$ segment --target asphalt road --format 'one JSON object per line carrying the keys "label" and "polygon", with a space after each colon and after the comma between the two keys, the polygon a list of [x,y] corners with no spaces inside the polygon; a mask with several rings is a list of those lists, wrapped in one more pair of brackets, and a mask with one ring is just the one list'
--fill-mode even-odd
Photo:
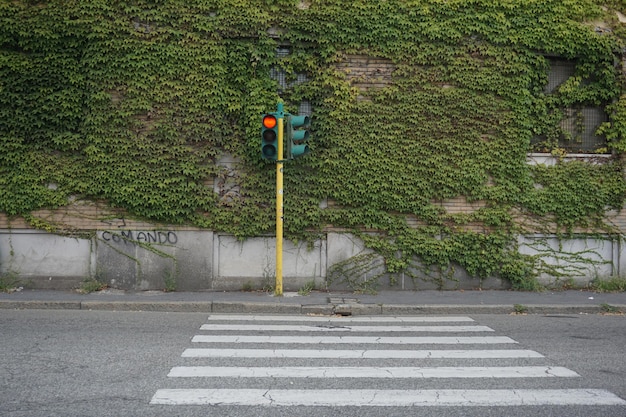
{"label": "asphalt road", "polygon": [[[411,328],[389,333],[398,322],[367,323],[317,324],[314,332],[298,329],[300,321],[252,321],[250,316],[237,320],[209,318],[205,313],[123,312],[72,310],[1,310],[0,315],[0,415],[8,417],[39,416],[413,416],[505,416],[626,417],[626,402],[616,405],[578,405],[442,406],[437,398],[429,406],[263,405],[197,405],[159,404],[157,397],[166,390],[211,389],[234,393],[236,402],[259,389],[277,394],[297,390],[326,393],[327,398],[308,398],[312,401],[332,402],[337,392],[350,402],[352,393],[370,390],[394,390],[398,392],[424,390],[438,394],[480,390],[491,393],[542,392],[553,390],[593,390],[626,399],[626,368],[624,349],[626,342],[626,317],[620,316],[582,315],[472,315],[466,323],[425,323],[426,326],[444,326],[440,331]],[[496,358],[463,357],[411,359],[388,357],[375,359],[331,357],[339,350],[350,356],[350,352],[386,350],[402,355],[406,352],[430,352],[453,349],[480,350],[522,350],[535,353],[540,357]],[[372,344],[381,337],[404,338],[449,336],[510,338],[513,342],[503,345],[452,345],[440,346],[424,341],[419,344]],[[564,373],[562,377],[485,376],[461,378],[438,373],[451,368],[456,372],[485,368],[487,373],[498,367],[516,367],[521,372],[546,368],[548,373]],[[295,355],[302,354],[301,358],[264,358],[234,357],[237,351],[265,348],[275,353],[277,349]],[[299,344],[294,341],[301,337],[334,337],[338,335],[370,338],[343,344]],[[395,376],[362,377],[356,374],[333,376],[336,369],[347,367],[358,373],[373,367],[400,372]],[[233,335],[258,336],[289,336],[287,342],[229,342],[226,338]],[[323,365],[324,376],[308,377],[289,374],[296,366],[316,373]],[[198,372],[233,371],[234,375],[188,376],[192,366]],[[205,349],[222,352],[217,358],[193,357],[188,352],[201,352]],[[427,367],[433,376],[424,378],[411,375],[416,367]],[[260,329],[261,325],[291,325],[290,330]],[[323,351],[324,359],[308,357],[311,350]],[[352,334],[355,328],[366,324],[373,329]],[[199,337],[218,337],[218,342],[200,342]],[[475,329],[450,329],[446,326],[480,326]],[[261,375],[245,376],[250,369],[260,371]],[[253,326],[228,331],[235,324]],[[262,372],[286,372],[283,376],[269,375]],[[417,323],[399,323],[405,326],[423,326]],[[329,329],[344,326],[351,329]]]}

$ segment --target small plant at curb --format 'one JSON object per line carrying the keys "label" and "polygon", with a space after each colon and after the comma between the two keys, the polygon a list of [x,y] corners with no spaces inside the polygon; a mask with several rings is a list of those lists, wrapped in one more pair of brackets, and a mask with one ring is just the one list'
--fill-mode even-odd
{"label": "small plant at curb", "polygon": [[176,291],[176,278],[174,274],[170,271],[168,271],[165,275],[164,280],[165,286],[164,291],[167,292],[172,292]]}
{"label": "small plant at curb", "polygon": [[521,304],[514,304],[514,314],[527,314],[528,312],[528,307]]}
{"label": "small plant at curb", "polygon": [[3,274],[0,274],[0,292],[4,292],[8,293],[16,291],[20,282],[17,278],[16,274],[12,273],[7,273]]}
{"label": "small plant at curb", "polygon": [[611,314],[620,315],[624,314],[621,310],[616,307],[606,303],[602,303],[600,306],[601,310],[603,314]]}
{"label": "small plant at curb", "polygon": [[626,292],[626,278],[620,277],[613,277],[606,280],[597,279],[593,281],[591,286],[593,290],[600,292]]}
{"label": "small plant at curb", "polygon": [[265,276],[262,284],[261,291],[271,293],[275,291],[275,278],[273,277]]}
{"label": "small plant at curb", "polygon": [[78,292],[86,294],[103,290],[107,288],[107,285],[95,279],[91,278],[86,278],[83,282]]}
{"label": "small plant at curb", "polygon": [[301,295],[309,295],[311,291],[315,290],[316,288],[316,286],[315,281],[308,281],[303,287],[298,290],[298,294]]}

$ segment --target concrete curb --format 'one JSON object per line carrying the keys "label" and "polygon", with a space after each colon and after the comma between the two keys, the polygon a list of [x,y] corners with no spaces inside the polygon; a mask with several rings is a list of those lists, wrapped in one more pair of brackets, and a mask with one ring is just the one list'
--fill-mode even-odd
{"label": "concrete curb", "polygon": [[16,309],[20,310],[33,309],[81,310],[167,312],[191,312],[231,314],[242,313],[308,315],[380,315],[397,316],[420,315],[471,314],[513,314],[517,313],[534,314],[579,314],[626,313],[626,305],[612,305],[609,312],[606,305],[530,305],[520,306],[504,304],[500,305],[423,305],[368,303],[312,304],[235,301],[99,301],[85,300],[81,301],[15,300],[0,300],[0,309]]}
{"label": "concrete curb", "polygon": [[4,300],[0,300],[0,309],[62,309],[81,310],[81,301],[46,301],[32,300],[24,301]]}

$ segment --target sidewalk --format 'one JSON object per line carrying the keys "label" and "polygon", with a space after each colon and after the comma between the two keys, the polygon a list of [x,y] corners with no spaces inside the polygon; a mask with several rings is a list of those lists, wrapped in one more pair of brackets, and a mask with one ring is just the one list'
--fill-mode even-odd
{"label": "sidewalk", "polygon": [[0,293],[0,309],[74,309],[87,310],[233,313],[354,315],[417,315],[440,314],[507,314],[517,312],[525,312],[531,314],[593,314],[609,312],[626,312],[626,293],[599,293],[573,290],[553,292],[479,291],[382,291],[375,294],[358,294],[347,292],[313,292],[302,296],[295,293],[286,293],[280,297],[261,292],[162,292],[158,291],[132,292],[109,290],[87,294],[65,291],[37,290],[24,290],[12,293]]}

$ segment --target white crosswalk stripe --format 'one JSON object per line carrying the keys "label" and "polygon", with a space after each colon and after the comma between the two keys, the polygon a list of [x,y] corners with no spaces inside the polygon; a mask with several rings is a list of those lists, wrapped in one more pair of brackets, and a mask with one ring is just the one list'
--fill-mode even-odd
{"label": "white crosswalk stripe", "polygon": [[219,367],[197,366],[173,367],[168,376],[173,377],[214,377],[260,378],[386,378],[493,378],[566,377],[577,377],[579,374],[562,367],[529,366],[519,367],[303,367]]}
{"label": "white crosswalk stripe", "polygon": [[189,405],[232,405],[301,406],[393,406],[397,407],[416,406],[466,406],[476,407],[480,406],[595,405],[624,405],[625,401],[605,390],[581,389],[557,389],[539,390],[527,389],[505,390],[477,390],[473,389],[461,390],[301,390],[228,389],[164,389],[157,392],[152,400],[152,404]]}
{"label": "white crosswalk stripe", "polygon": [[426,344],[430,345],[437,344],[451,345],[464,344],[515,344],[516,342],[508,337],[502,336],[453,337],[439,337],[435,336],[429,337],[388,337],[366,336],[286,336],[264,335],[255,336],[235,335],[197,335],[193,337],[192,342],[201,343],[236,343],[257,344],[261,343],[276,344],[370,344],[383,345],[387,344],[402,345],[422,345]]}
{"label": "white crosswalk stripe", "polygon": [[532,350],[516,350],[512,349],[504,350],[384,350],[339,350],[335,349],[329,350],[302,349],[298,350],[282,349],[223,349],[201,348],[189,348],[183,352],[182,357],[195,358],[282,358],[355,359],[492,359],[515,358],[540,358],[544,356]]}
{"label": "white crosswalk stripe", "polygon": [[[548,359],[536,351],[516,348],[517,341],[505,336],[486,336],[478,333],[493,333],[494,329],[476,324],[470,317],[331,317],[313,316],[211,315],[191,341],[194,346],[184,350],[181,360],[193,362],[172,367],[167,377],[173,386],[156,391],[150,404],[161,405],[264,406],[301,407],[329,406],[333,407],[496,406],[507,407],[541,405],[565,406],[572,405],[587,405],[626,406],[626,401],[608,391],[588,388],[538,389],[515,386],[514,381],[557,379],[581,379],[579,374],[567,368],[544,363]],[[423,389],[381,389],[383,380],[404,381],[432,381]],[[320,389],[332,380],[363,381],[354,389]],[[480,390],[481,381],[489,381],[500,380],[503,389],[493,389],[488,383]],[[452,389],[450,382],[462,387],[462,381],[468,381],[466,389]],[[299,381],[306,382],[305,387],[298,386]]]}
{"label": "white crosswalk stripe", "polygon": [[438,317],[430,316],[398,316],[394,317],[384,316],[311,316],[267,315],[263,316],[255,315],[217,315],[208,316],[208,321],[239,321],[254,322],[258,321],[269,322],[277,321],[282,322],[290,322],[309,323],[313,322],[336,323],[392,323],[396,324],[401,323],[445,323],[468,322],[474,322],[473,318],[460,316],[442,316]]}
{"label": "white crosswalk stripe", "polygon": [[271,331],[294,332],[416,332],[430,332],[434,333],[457,332],[491,332],[494,330],[486,326],[470,325],[472,326],[367,326],[337,326],[333,325],[321,326],[269,325],[225,324],[209,324],[201,326],[201,330],[216,331]]}

